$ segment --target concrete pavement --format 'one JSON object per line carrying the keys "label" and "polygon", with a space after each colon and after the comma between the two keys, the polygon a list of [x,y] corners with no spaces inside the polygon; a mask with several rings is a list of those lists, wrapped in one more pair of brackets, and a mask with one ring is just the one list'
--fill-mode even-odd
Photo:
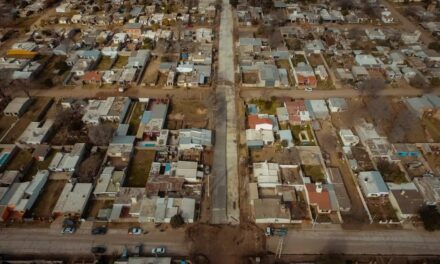
{"label": "concrete pavement", "polygon": [[189,254],[189,245],[185,240],[185,233],[183,229],[173,230],[169,230],[162,232],[156,230],[144,235],[128,235],[126,229],[110,229],[107,235],[91,235],[90,231],[86,233],[79,230],[74,234],[60,234],[61,229],[57,232],[52,232],[48,229],[42,228],[2,228],[0,231],[0,253],[6,254],[90,254],[92,246],[99,245],[106,245],[108,253],[116,252],[121,253],[125,247],[132,251],[136,245],[143,244],[145,253],[151,252],[151,249],[158,246],[165,246],[168,253],[172,255],[185,256]]}
{"label": "concrete pavement", "polygon": [[[280,89],[269,89],[253,88],[245,89],[241,88],[241,96],[246,99],[259,98],[263,97],[268,98],[272,96],[283,97],[287,97],[309,99],[325,99],[331,97],[341,97],[348,98],[359,97],[363,94],[357,90],[353,89],[320,90],[314,90],[310,92],[302,90]],[[424,94],[422,90],[410,88],[391,88],[380,91],[376,95],[385,96],[418,96]],[[440,90],[435,90],[433,93],[440,95]]]}
{"label": "concrete pavement", "polygon": [[216,89],[216,99],[217,103],[216,124],[215,160],[213,166],[212,189],[213,187],[211,223],[215,224],[230,223],[237,224],[239,221],[238,186],[238,173],[237,150],[236,140],[237,134],[237,129],[235,93],[234,63],[233,34],[233,20],[231,7],[228,0],[223,0],[220,29],[219,44],[218,85]]}
{"label": "concrete pavement", "polygon": [[[389,255],[440,255],[440,232],[431,233],[422,231],[390,230],[372,231],[323,230],[289,230],[289,234],[285,237],[282,254],[321,254],[332,253],[378,255],[378,254]],[[267,250],[271,252],[276,252],[279,237],[272,237],[267,240]]]}

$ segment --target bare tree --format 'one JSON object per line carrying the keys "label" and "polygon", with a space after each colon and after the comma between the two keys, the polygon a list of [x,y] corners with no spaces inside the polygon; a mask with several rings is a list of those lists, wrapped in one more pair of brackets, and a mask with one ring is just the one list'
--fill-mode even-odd
{"label": "bare tree", "polygon": [[113,126],[109,124],[101,124],[99,125],[90,127],[88,133],[89,139],[92,144],[99,146],[104,146],[109,144],[113,136],[114,130]]}
{"label": "bare tree", "polygon": [[424,91],[425,92],[430,92],[432,91],[432,87],[429,82],[429,81],[419,74],[417,74],[412,78],[410,80],[410,85],[418,89],[420,89]]}
{"label": "bare tree", "polygon": [[386,84],[385,83],[384,79],[380,78],[372,78],[362,82],[359,88],[361,93],[372,96],[376,96],[378,92],[379,92],[384,89]]}
{"label": "bare tree", "polygon": [[79,182],[89,183],[93,182],[94,177],[97,175],[101,166],[102,160],[102,156],[98,153],[94,153],[82,162],[78,169],[77,173]]}
{"label": "bare tree", "polygon": [[405,110],[399,112],[393,120],[395,121],[392,124],[392,129],[390,133],[390,142],[410,142],[409,135],[414,134],[424,136],[424,131],[420,124],[417,116],[409,110],[405,108]]}

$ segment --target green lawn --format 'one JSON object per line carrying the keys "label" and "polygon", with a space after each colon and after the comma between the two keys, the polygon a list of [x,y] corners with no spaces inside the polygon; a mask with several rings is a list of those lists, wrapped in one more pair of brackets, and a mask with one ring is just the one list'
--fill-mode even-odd
{"label": "green lawn", "polygon": [[277,108],[282,106],[282,104],[280,102],[273,100],[254,99],[253,99],[249,102],[257,105],[260,111],[260,113],[265,114],[275,115],[276,114],[276,110]]}
{"label": "green lawn", "polygon": [[126,65],[128,61],[128,56],[118,56],[118,57],[112,68],[115,69],[123,69]]}
{"label": "green lawn", "polygon": [[[294,138],[295,144],[299,145],[308,146],[312,146],[316,145],[316,143],[313,135],[311,126],[309,125],[302,126],[300,125],[294,125],[296,126],[291,126],[291,130]],[[302,132],[305,131],[310,141],[308,142],[301,142],[300,137],[300,133]]]}
{"label": "green lawn", "polygon": [[142,113],[143,115],[144,109],[143,104],[139,102],[138,102],[132,107],[134,107],[131,118],[129,122],[129,134],[132,135],[136,135],[136,134],[138,130],[141,119]]}
{"label": "green lawn", "polygon": [[306,177],[310,177],[311,181],[314,182],[326,182],[325,176],[321,168],[321,166],[317,165],[301,165],[302,169]]}
{"label": "green lawn", "polygon": [[150,171],[151,165],[154,160],[155,156],[155,150],[135,150],[135,154],[131,161],[128,174],[127,187],[145,187],[148,177]]}
{"label": "green lawn", "polygon": [[422,119],[423,126],[424,125],[425,125],[428,131],[434,140],[436,142],[440,142],[440,121],[437,119],[432,117],[426,116]]}

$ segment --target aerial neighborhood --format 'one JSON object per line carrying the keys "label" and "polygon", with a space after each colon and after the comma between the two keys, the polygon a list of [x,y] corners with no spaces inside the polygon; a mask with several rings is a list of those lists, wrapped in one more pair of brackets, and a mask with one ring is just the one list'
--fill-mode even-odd
{"label": "aerial neighborhood", "polygon": [[[0,260],[30,261],[38,257],[56,263],[422,263],[438,258],[440,219],[440,1],[360,0],[184,0],[12,0],[0,3],[0,140],[0,231],[10,240],[0,241]],[[416,256],[420,262],[391,261],[398,256]]]}

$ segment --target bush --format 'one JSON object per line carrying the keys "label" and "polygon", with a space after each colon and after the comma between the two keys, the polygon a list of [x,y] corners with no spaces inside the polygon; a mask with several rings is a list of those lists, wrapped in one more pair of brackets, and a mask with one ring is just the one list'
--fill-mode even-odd
{"label": "bush", "polygon": [[377,167],[381,174],[385,182],[389,182],[398,183],[396,184],[407,182],[404,172],[401,171],[397,164],[382,160],[377,163]]}
{"label": "bush", "polygon": [[182,218],[181,214],[177,214],[175,215],[171,218],[170,223],[172,227],[173,228],[178,228],[184,225],[185,223],[183,217]]}
{"label": "bush", "polygon": [[440,230],[440,214],[436,206],[432,206],[426,205],[422,207],[421,207],[419,211],[419,214],[421,219],[423,223],[424,228],[428,231],[431,231]]}

